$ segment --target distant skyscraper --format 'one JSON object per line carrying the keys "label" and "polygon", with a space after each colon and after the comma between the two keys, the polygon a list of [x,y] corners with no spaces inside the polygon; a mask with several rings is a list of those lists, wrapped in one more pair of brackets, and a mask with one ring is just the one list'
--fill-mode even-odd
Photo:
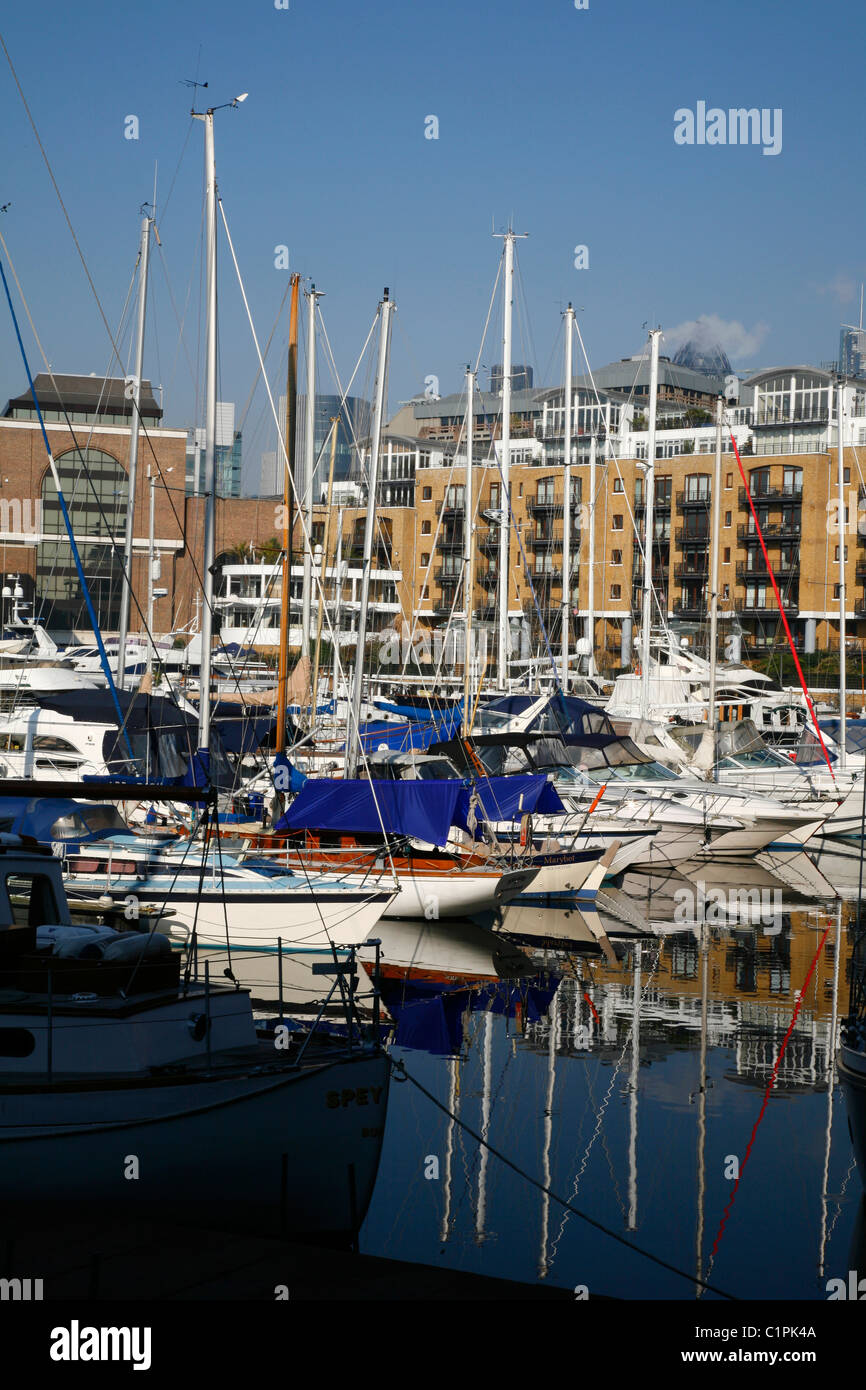
{"label": "distant skyscraper", "polygon": [[[214,460],[217,495],[221,497],[239,497],[241,492],[242,434],[234,429],[235,407],[233,403],[217,402],[215,427]],[[186,490],[188,495],[198,495],[204,490],[205,438],[205,429],[197,428],[189,431],[186,454]]]}
{"label": "distant skyscraper", "polygon": [[[533,367],[524,364],[512,365],[511,382],[513,391],[531,389],[533,384]],[[503,385],[503,373],[502,364],[498,364],[491,367],[490,378],[490,391],[494,394],[501,393]]]}
{"label": "distant skyscraper", "polygon": [[862,377],[866,376],[866,330],[861,328],[843,324],[840,331],[839,370],[844,376]]}
{"label": "distant skyscraper", "polygon": [[[313,500],[317,502],[325,500],[330,464],[330,437],[333,417],[339,416],[336,446],[334,476],[335,482],[347,481],[357,470],[357,454],[355,443],[370,433],[372,413],[370,403],[360,398],[347,397],[341,408],[341,397],[334,395],[317,395],[315,404]],[[296,465],[299,475],[303,466],[306,417],[306,397],[299,395],[297,403],[296,438]],[[275,470],[276,492],[283,491],[283,450],[278,447],[276,452],[277,466]],[[286,396],[280,396],[278,413],[281,437],[285,432]]]}

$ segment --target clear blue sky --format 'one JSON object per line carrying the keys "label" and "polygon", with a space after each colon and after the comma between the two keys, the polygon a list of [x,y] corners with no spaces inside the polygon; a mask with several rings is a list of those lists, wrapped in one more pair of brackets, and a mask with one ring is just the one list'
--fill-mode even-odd
{"label": "clear blue sky", "polygon": [[[351,370],[386,283],[397,303],[390,394],[391,410],[436,374],[443,392],[459,388],[463,363],[476,356],[501,247],[491,236],[491,223],[531,234],[518,248],[523,297],[516,329],[515,361],[532,361],[538,382],[560,379],[562,307],[574,300],[593,366],[638,350],[648,321],[668,329],[713,314],[736,367],[835,357],[840,322],[857,318],[860,280],[866,275],[862,81],[866,9],[840,0],[710,4],[593,0],[580,12],[570,0],[465,4],[334,3],[208,0],[154,0],[146,7],[86,0],[77,6],[15,7],[2,30],[110,321],[117,323],[135,262],[141,202],[149,198],[157,160],[163,258],[178,307],[187,303],[186,348],[181,347],[160,257],[155,260],[145,373],[163,385],[169,423],[192,423],[198,346],[202,128],[189,122],[190,93],[181,78],[207,79],[209,104],[250,92],[242,108],[217,114],[217,175],[261,339],[271,330],[288,274],[274,269],[274,246],[288,244],[292,268],[316,280],[339,370]],[[0,54],[0,106],[4,152],[0,186],[3,230],[54,369],[104,373],[111,350],[5,60]],[[773,158],[754,146],[676,146],[674,110],[707,106],[783,109],[783,151]],[[254,382],[255,358],[226,253],[221,264],[220,396],[243,406]],[[272,446],[259,389],[245,427],[245,474],[256,477],[260,450]],[[2,312],[0,395],[5,399],[25,385],[6,310]],[[268,368],[277,382],[287,335],[284,321],[276,331]],[[124,118],[133,113],[141,121],[138,141],[124,139]],[[589,246],[590,269],[573,268],[575,245]],[[423,138],[428,115],[439,117],[439,140]],[[500,356],[493,342],[482,355],[488,365]],[[323,364],[319,389],[332,389]]]}

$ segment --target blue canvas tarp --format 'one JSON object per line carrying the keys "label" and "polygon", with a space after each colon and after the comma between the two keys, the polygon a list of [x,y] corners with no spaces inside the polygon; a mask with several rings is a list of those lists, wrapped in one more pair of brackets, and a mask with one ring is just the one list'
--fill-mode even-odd
{"label": "blue canvas tarp", "polygon": [[476,792],[480,805],[476,813],[476,819],[494,821],[517,820],[527,813],[561,814],[566,810],[559,796],[545,774],[481,779],[471,787],[464,784],[456,809],[456,824],[467,829],[471,793]]}
{"label": "blue canvas tarp", "polygon": [[423,751],[432,743],[452,738],[459,727],[459,719],[456,723],[447,715],[440,719],[423,723],[368,722],[360,727],[360,744],[367,753],[378,751],[385,748],[389,751],[403,752],[412,750]]}
{"label": "blue canvas tarp", "polygon": [[328,830],[350,834],[385,832],[413,837],[443,847],[447,841],[463,786],[459,780],[434,782],[339,779],[315,779],[307,782],[291,805],[275,826],[275,830]]}

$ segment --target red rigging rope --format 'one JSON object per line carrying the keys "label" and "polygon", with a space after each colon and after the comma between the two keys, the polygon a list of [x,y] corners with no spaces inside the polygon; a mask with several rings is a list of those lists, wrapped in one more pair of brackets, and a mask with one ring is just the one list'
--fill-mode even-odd
{"label": "red rigging rope", "polygon": [[[806,703],[827,765],[835,783],[835,776],[795,648],[790,628],[783,606],[779,588],[770,561],[760,524],[756,512],[750,487],[743,467],[735,437],[731,431],[730,436],[754,524],[760,543],[766,568],[772,584],[779,611]],[[840,653],[840,661],[844,659],[844,653]],[[845,712],[841,710],[841,717],[845,718]]]}

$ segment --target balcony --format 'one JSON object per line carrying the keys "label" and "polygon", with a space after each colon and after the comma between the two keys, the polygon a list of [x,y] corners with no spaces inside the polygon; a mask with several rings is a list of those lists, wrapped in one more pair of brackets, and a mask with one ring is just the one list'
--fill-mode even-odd
{"label": "balcony", "polygon": [[[747,602],[746,597],[735,597],[734,602],[734,609],[746,616],[752,614],[759,616],[778,613],[778,606],[774,594],[770,593],[761,601]],[[796,614],[799,610],[799,600],[788,597],[782,594],[782,605],[786,612]]]}
{"label": "balcony", "polygon": [[529,544],[535,551],[548,551],[554,549],[562,549],[563,542],[562,537],[546,536],[540,536],[536,534],[531,534],[528,539]]}
{"label": "balcony", "polygon": [[702,534],[697,534],[693,532],[688,528],[681,527],[676,529],[675,534],[675,544],[677,548],[681,549],[687,546],[704,547],[708,547],[709,543],[709,536],[708,531]]}
{"label": "balcony", "polygon": [[481,586],[487,589],[494,589],[498,586],[499,576],[496,568],[489,568],[477,579]]}
{"label": "balcony", "polygon": [[[770,544],[793,539],[799,539],[801,532],[801,522],[799,518],[788,522],[769,524],[761,527],[766,544]],[[759,534],[752,521],[745,523],[740,523],[737,527],[737,540],[747,544],[759,544]]]}
{"label": "balcony", "polygon": [[711,503],[711,499],[709,493],[702,496],[688,494],[684,491],[676,492],[676,503],[677,509],[681,511],[688,510],[703,510],[708,509]]}
{"label": "balcony", "polygon": [[550,570],[539,570],[531,571],[532,582],[536,589],[552,583],[557,584],[561,584],[563,570],[558,567]]}
{"label": "balcony", "polygon": [[439,536],[437,543],[437,550],[444,553],[451,553],[453,552],[462,553],[464,543],[462,534],[457,535],[453,534]]}
{"label": "balcony", "polygon": [[[738,582],[746,582],[751,581],[769,583],[769,573],[764,566],[751,566],[746,562],[738,561],[736,565],[736,577]],[[799,562],[787,561],[783,563],[781,561],[773,567],[773,573],[777,580],[799,576],[800,570]]]}
{"label": "balcony", "polygon": [[673,568],[674,578],[678,580],[693,578],[698,579],[706,579],[708,575],[708,557],[705,557],[706,562],[699,569],[682,562],[676,563]]}
{"label": "balcony", "polygon": [[492,621],[495,619],[497,610],[495,603],[483,605],[475,610],[476,617],[481,621]]}
{"label": "balcony", "polygon": [[438,566],[434,572],[434,581],[443,587],[457,584],[461,578],[462,571],[446,570],[444,566]]}
{"label": "balcony", "polygon": [[855,572],[855,578],[858,583],[866,582],[866,560],[859,560],[856,565]]}
{"label": "balcony", "polygon": [[498,552],[499,547],[500,529],[496,527],[481,528],[477,534],[477,544],[480,549],[486,553],[491,551]]}
{"label": "balcony", "polygon": [[687,618],[699,618],[707,615],[707,601],[706,597],[699,598],[695,597],[681,597],[673,601],[672,610],[676,616]]}
{"label": "balcony", "polygon": [[854,605],[854,612],[859,617],[866,617],[866,597],[856,598]]}
{"label": "balcony", "polygon": [[532,515],[549,515],[562,510],[563,503],[561,498],[552,497],[530,498],[527,501],[528,512]]}
{"label": "balcony", "polygon": [[436,510],[436,515],[441,517],[445,520],[459,518],[463,518],[465,511],[465,503],[461,501],[457,503],[445,502],[437,503]]}
{"label": "balcony", "polygon": [[749,493],[743,486],[738,489],[739,507],[743,509],[749,506],[749,496],[756,509],[764,505],[771,505],[776,506],[784,502],[798,504],[802,502],[802,484],[792,484],[779,487],[770,487],[759,493]]}

